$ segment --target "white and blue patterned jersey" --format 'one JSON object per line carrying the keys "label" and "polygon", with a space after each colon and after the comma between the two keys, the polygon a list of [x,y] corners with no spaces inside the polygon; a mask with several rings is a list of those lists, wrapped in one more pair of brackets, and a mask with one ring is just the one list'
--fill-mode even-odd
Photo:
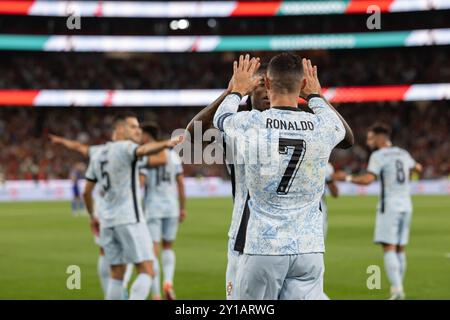
{"label": "white and blue patterned jersey", "polygon": [[232,185],[233,205],[233,209],[230,228],[228,234],[229,238],[236,239],[240,227],[245,228],[249,213],[248,204],[248,191],[245,182],[245,166],[242,161],[239,160],[240,155],[235,153],[233,141],[230,137],[223,133],[222,136],[224,144],[223,146],[225,162],[228,172],[231,178]]}
{"label": "white and blue patterned jersey", "polygon": [[147,219],[154,218],[173,218],[179,216],[179,205],[177,183],[177,176],[183,173],[183,170],[181,160],[177,153],[173,150],[165,150],[167,153],[167,163],[161,166],[153,167],[148,167],[148,157],[144,157],[139,168],[139,173],[145,176],[144,193],[144,210]]}
{"label": "white and blue patterned jersey", "polygon": [[[327,185],[333,181],[333,177],[332,176],[334,172],[334,169],[330,162],[329,164],[328,162],[326,169],[325,176],[325,181],[326,185]],[[327,213],[326,194],[326,190],[324,190],[321,201],[321,211],[325,214]]]}
{"label": "white and blue patterned jersey", "polygon": [[[103,199],[101,192],[101,187],[97,184],[94,189],[93,195],[94,203],[94,216],[98,217],[100,219],[102,215],[102,211],[104,206]],[[90,172],[94,169],[91,166],[91,160],[94,159],[97,153],[101,150],[104,145],[100,144],[101,145],[97,145],[89,146],[88,151],[89,164],[86,172]]]}
{"label": "white and blue patterned jersey", "polygon": [[311,98],[308,105],[314,113],[304,112],[297,108],[273,107],[265,111],[236,112],[240,101],[239,95],[232,94],[227,96],[216,112],[213,125],[235,140],[238,155],[243,159],[245,166],[245,183],[249,193],[249,217],[246,228],[242,228],[236,238],[236,248],[243,247],[243,252],[248,254],[275,255],[297,254],[324,251],[323,226],[323,218],[319,207],[324,188],[326,167],[332,150],[345,136],[345,128],[338,116],[321,97]]}
{"label": "white and blue patterned jersey", "polygon": [[105,144],[100,144],[98,145],[93,145],[88,147],[88,158],[92,158],[104,145]]}
{"label": "white and blue patterned jersey", "polygon": [[407,151],[398,147],[385,147],[373,152],[370,157],[367,171],[375,175],[381,184],[381,189],[380,200],[378,204],[378,209],[382,214],[386,211],[412,211],[412,205],[410,191],[410,170],[415,167],[416,162]]}
{"label": "white and blue patterned jersey", "polygon": [[116,141],[106,143],[101,149],[96,152],[90,162],[86,175],[86,179],[97,182],[97,185],[101,188],[99,194],[102,199],[102,208],[100,218],[100,224],[102,228],[106,228],[124,224],[135,223],[143,221],[143,216],[140,199],[139,189],[136,150],[139,146],[131,141]]}

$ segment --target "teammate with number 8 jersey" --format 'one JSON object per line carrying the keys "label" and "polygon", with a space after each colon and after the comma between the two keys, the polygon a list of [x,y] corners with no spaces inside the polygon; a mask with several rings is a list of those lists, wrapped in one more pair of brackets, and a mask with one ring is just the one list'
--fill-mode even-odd
{"label": "teammate with number 8 jersey", "polygon": [[374,238],[374,242],[382,245],[384,253],[384,264],[391,286],[391,300],[398,300],[404,299],[403,281],[406,270],[406,259],[405,248],[409,239],[409,233],[412,216],[412,206],[409,183],[411,170],[422,172],[422,166],[414,160],[406,150],[393,146],[390,137],[390,129],[382,124],[376,124],[367,131],[367,146],[374,151],[370,156],[367,173],[357,176],[348,175],[344,172],[335,173],[334,178],[338,180],[345,180],[356,184],[367,185],[378,179],[380,183],[380,198],[377,209]]}
{"label": "teammate with number 8 jersey", "polygon": [[[292,54],[281,54],[272,59],[268,67],[266,82],[271,108],[265,111],[237,112],[241,97],[249,92],[258,80],[252,77],[259,63],[257,59],[241,56],[239,63],[235,62],[232,92],[219,107],[214,118],[214,125],[234,140],[237,152],[245,166],[245,181],[249,194],[245,211],[236,238],[235,249],[243,253],[238,269],[236,295],[238,299],[323,299],[323,254],[324,250],[323,229],[323,218],[319,206],[325,183],[325,171],[332,149],[347,137],[347,126],[343,120],[319,94],[320,85],[317,79],[317,71],[307,59],[303,60],[304,77],[301,70],[302,66],[299,57]],[[309,107],[314,113],[303,112],[297,106],[298,95],[306,92]]]}

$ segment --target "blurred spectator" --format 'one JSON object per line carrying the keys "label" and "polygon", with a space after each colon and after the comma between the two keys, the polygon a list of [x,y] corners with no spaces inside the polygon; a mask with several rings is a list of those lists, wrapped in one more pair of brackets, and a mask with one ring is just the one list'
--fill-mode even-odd
{"label": "blurred spectator", "polygon": [[[86,160],[76,153],[51,144],[47,137],[49,132],[90,144],[102,143],[109,140],[114,115],[124,110],[117,108],[102,108],[88,109],[82,108],[60,109],[39,109],[5,108],[0,110],[0,172],[4,172],[5,179],[41,179],[68,178],[71,167],[78,161]],[[450,174],[450,148],[448,119],[450,119],[450,110],[446,102],[360,104],[341,105],[338,109],[348,121],[355,133],[356,145],[349,150],[335,150],[332,154],[331,160],[337,169],[343,169],[354,173],[364,170],[369,154],[365,144],[366,129],[375,122],[383,122],[392,126],[394,143],[409,150],[414,158],[423,164],[425,169],[421,177],[427,179],[445,177]],[[151,109],[137,108],[134,110],[142,120],[157,120],[166,136],[170,135],[173,130],[185,127],[199,109],[195,108],[155,108]],[[186,174],[190,176],[228,176],[222,165],[185,165]]]}

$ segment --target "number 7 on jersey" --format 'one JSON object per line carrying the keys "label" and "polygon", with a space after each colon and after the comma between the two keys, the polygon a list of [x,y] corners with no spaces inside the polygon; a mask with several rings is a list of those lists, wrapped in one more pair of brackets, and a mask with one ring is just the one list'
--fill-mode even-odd
{"label": "number 7 on jersey", "polygon": [[278,150],[280,154],[284,155],[288,154],[289,150],[293,150],[291,158],[286,169],[278,186],[277,190],[277,194],[282,195],[287,195],[294,179],[301,164],[303,160],[306,150],[306,144],[304,140],[299,139],[279,138],[279,146]]}

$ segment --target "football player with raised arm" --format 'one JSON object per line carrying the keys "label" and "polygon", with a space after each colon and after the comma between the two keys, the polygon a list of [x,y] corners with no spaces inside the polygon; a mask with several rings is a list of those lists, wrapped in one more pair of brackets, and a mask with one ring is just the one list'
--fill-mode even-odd
{"label": "football player with raised arm", "polygon": [[[246,55],[235,62],[231,93],[226,97],[217,110],[214,117],[214,126],[231,137],[237,145],[237,154],[245,167],[245,184],[248,191],[244,212],[238,228],[234,250],[244,253],[239,259],[235,292],[237,299],[323,299],[323,255],[324,249],[323,216],[319,208],[325,184],[325,172],[331,150],[336,146],[347,147],[353,145],[353,133],[341,116],[320,95],[320,84],[317,77],[317,68],[312,66],[310,61],[288,53],[275,56],[269,63],[265,83],[271,107],[265,111],[237,112],[242,97],[250,92],[259,81],[254,75],[259,66],[259,60]],[[298,95],[307,99],[309,108],[315,113],[306,112],[298,107]]]}
{"label": "football player with raised arm", "polygon": [[406,270],[406,258],[405,249],[409,239],[409,234],[412,215],[412,205],[410,189],[410,171],[414,170],[420,173],[422,169],[421,165],[415,161],[407,151],[392,144],[390,137],[390,129],[384,124],[375,124],[367,131],[367,145],[373,151],[370,157],[367,172],[361,175],[347,175],[344,171],[336,172],[334,176],[337,180],[346,181],[361,185],[367,185],[379,179],[381,186],[381,192],[377,210],[375,228],[374,242],[382,245],[384,256],[384,263],[386,272],[391,285],[391,300],[401,300],[405,298],[403,283]]}
{"label": "football player with raised arm", "polygon": [[[131,288],[130,300],[143,300],[147,298],[150,290],[153,274],[153,251],[151,238],[143,214],[140,200],[137,164],[138,159],[146,155],[153,154],[182,142],[180,138],[164,141],[139,145],[142,134],[137,117],[131,114],[119,117],[114,124],[115,128],[122,127],[124,134],[123,139],[106,143],[90,162],[86,175],[87,182],[85,187],[84,196],[86,206],[90,215],[92,228],[97,228],[100,224],[100,242],[104,250],[106,258],[111,267],[111,277],[108,282],[107,299],[121,300],[122,295],[122,283],[126,265],[132,262],[136,267],[138,275]],[[93,214],[93,200],[92,195],[96,182],[100,184],[102,189],[103,207],[100,222]]]}

